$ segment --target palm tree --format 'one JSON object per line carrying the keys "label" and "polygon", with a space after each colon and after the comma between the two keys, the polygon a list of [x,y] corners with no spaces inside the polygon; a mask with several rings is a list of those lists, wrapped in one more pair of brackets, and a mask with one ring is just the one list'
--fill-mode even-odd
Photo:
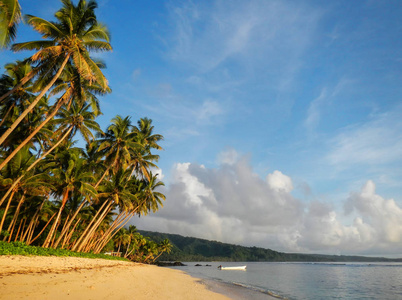
{"label": "palm tree", "polygon": [[[129,178],[124,185],[125,195],[130,195],[129,197],[125,198],[123,203],[119,204],[120,212],[115,219],[101,241],[97,245],[94,250],[95,253],[99,253],[118,231],[119,229],[126,225],[130,218],[136,214],[143,215],[147,214],[151,210],[155,212],[158,209],[165,197],[161,192],[154,191],[159,187],[164,185],[163,182],[157,181],[157,177],[150,173],[151,177],[151,181],[149,182],[145,180],[139,180],[135,178]],[[130,170],[126,170],[127,177]]]}
{"label": "palm tree", "polygon": [[165,252],[170,253],[172,248],[172,245],[168,239],[165,239],[159,243],[158,246],[159,254],[154,258],[153,262],[154,262]]}
{"label": "palm tree", "polygon": [[15,88],[21,80],[31,72],[31,67],[29,63],[25,61],[17,61],[14,63],[9,63],[4,66],[5,72],[0,79],[0,94],[4,94],[14,89],[16,89],[12,96],[8,97],[4,103],[2,103],[1,112],[1,119],[0,126],[2,126],[5,121],[11,119],[12,113],[19,105],[32,97],[31,90],[32,90],[30,86],[25,86],[25,88]]}
{"label": "palm tree", "polygon": [[146,149],[149,154],[151,149],[163,150],[162,149],[162,147],[157,143],[162,140],[163,140],[163,136],[159,134],[153,134],[154,125],[153,127],[152,124],[152,120],[147,118],[142,118],[137,122],[138,126],[133,127],[133,131],[135,132],[136,136],[136,140],[143,145]]}
{"label": "palm tree", "polygon": [[138,146],[134,140],[134,135],[132,132],[132,127],[130,117],[125,117],[124,119],[118,115],[112,119],[112,124],[107,129],[106,133],[103,135],[98,135],[98,142],[100,145],[98,149],[101,155],[105,157],[104,164],[108,166],[96,186],[98,186],[111,169],[115,174],[123,165],[127,167],[131,159],[132,148],[133,149]]}
{"label": "palm tree", "polygon": [[[63,6],[55,15],[57,22],[50,22],[41,18],[30,15],[26,15],[26,22],[42,35],[46,40],[36,41],[14,44],[11,49],[15,51],[28,50],[38,50],[30,59],[40,65],[44,62],[49,66],[48,72],[52,73],[54,69],[58,69],[51,79],[31,104],[0,138],[0,146],[8,136],[35,106],[42,97],[54,84],[61,74],[68,62],[71,62],[83,78],[91,83],[96,82],[106,91],[108,87],[108,83],[97,63],[90,58],[89,51],[108,51],[112,50],[111,46],[109,42],[110,38],[106,27],[98,23],[94,11],[97,6],[96,2],[91,0],[90,1],[80,0],[76,7],[70,0],[63,0]],[[0,101],[5,97],[3,96]]]}
{"label": "palm tree", "polygon": [[146,181],[142,180],[139,184],[129,187],[135,189],[140,189],[141,195],[141,201],[138,202],[135,212],[139,215],[146,215],[151,211],[156,212],[159,208],[159,206],[163,206],[162,201],[166,199],[165,195],[155,190],[165,185],[163,182],[158,180],[157,175],[153,175],[150,171],[150,180]]}
{"label": "palm tree", "polygon": [[[110,181],[106,181],[103,185],[99,186],[98,191],[98,198],[107,203],[104,207],[102,212],[99,216],[97,221],[93,223],[92,227],[73,249],[74,250],[81,251],[93,236],[96,230],[108,213],[112,211],[114,207],[119,206],[121,211],[126,211],[132,208],[132,203],[137,200],[136,195],[131,193],[127,188],[127,184],[130,173],[130,171],[128,170],[119,169],[117,173],[113,175]],[[112,232],[115,228],[112,223],[105,236],[104,240],[112,234]],[[118,216],[113,223],[115,223]]]}
{"label": "palm tree", "polygon": [[25,147],[9,164],[7,169],[4,173],[5,178],[1,181],[1,186],[5,187],[8,191],[3,197],[0,201],[0,207],[6,198],[11,192],[11,194],[8,200],[4,211],[3,216],[0,222],[0,233],[3,227],[8,210],[15,194],[19,192],[20,190],[29,188],[34,186],[38,187],[43,192],[49,185],[44,177],[47,175],[43,174],[34,174],[26,169],[34,162],[35,158],[29,151],[29,147]]}
{"label": "palm tree", "polygon": [[76,70],[70,66],[66,68],[64,76],[62,76],[64,80],[53,89],[51,93],[56,94],[61,91],[65,90],[64,94],[59,99],[51,110],[51,113],[47,115],[46,119],[38,126],[32,132],[19,146],[15,148],[11,154],[0,164],[0,171],[14,156],[19,150],[32,140],[35,135],[52,119],[65,103],[69,109],[73,100],[77,102],[81,105],[85,104],[88,100],[96,116],[100,114],[99,103],[96,94],[102,95],[110,91],[109,87],[105,92],[97,83],[91,84],[83,80]]}
{"label": "palm tree", "polygon": [[71,195],[74,191],[78,191],[81,195],[91,197],[96,197],[96,191],[91,184],[93,177],[92,173],[85,170],[85,162],[80,155],[81,149],[74,148],[76,149],[69,149],[61,153],[57,153],[54,159],[60,162],[56,165],[60,166],[51,170],[58,184],[55,193],[57,196],[61,196],[61,202],[57,216],[43,245],[43,247],[49,247],[51,243],[60,219],[61,214],[68,200],[70,199]]}
{"label": "palm tree", "polygon": [[21,19],[21,10],[18,0],[0,0],[0,49],[6,47],[14,40],[16,36],[17,26]]}

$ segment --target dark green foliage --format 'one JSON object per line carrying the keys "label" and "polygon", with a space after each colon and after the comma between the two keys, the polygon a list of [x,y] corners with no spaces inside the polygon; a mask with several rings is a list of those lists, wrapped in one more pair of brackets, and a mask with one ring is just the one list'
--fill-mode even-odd
{"label": "dark green foliage", "polygon": [[138,231],[143,235],[148,237],[156,242],[159,242],[164,239],[169,239],[173,246],[170,254],[165,253],[160,257],[160,261],[251,261],[267,261],[282,262],[286,261],[301,262],[377,262],[381,261],[385,262],[402,262],[402,259],[390,259],[379,257],[372,257],[336,255],[305,254],[295,253],[287,253],[279,252],[269,249],[254,247],[247,247],[229,244],[190,237],[186,237],[179,235],[145,231]]}
{"label": "dark green foliage", "polygon": [[113,260],[120,260],[129,261],[126,259],[121,257],[117,257],[103,254],[98,254],[78,252],[71,251],[63,249],[44,248],[35,246],[29,246],[22,242],[13,242],[9,243],[0,241],[0,255],[23,255],[46,256],[65,256],[74,257],[93,258],[97,258]]}

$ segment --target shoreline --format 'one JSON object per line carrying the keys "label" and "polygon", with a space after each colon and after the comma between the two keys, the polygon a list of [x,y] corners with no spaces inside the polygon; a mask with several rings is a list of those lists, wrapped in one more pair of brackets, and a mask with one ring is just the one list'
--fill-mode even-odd
{"label": "shoreline", "polygon": [[161,299],[195,299],[224,300],[233,299],[213,289],[201,279],[193,277],[183,271],[149,265],[121,261],[72,257],[32,256],[0,256],[0,299],[8,300],[27,299],[37,300],[42,299],[56,299],[60,300],[69,299],[136,299],[140,300]]}
{"label": "shoreline", "polygon": [[222,294],[227,296],[233,300],[242,300],[246,299],[251,300],[263,300],[284,299],[282,297],[267,293],[263,291],[259,291],[242,286],[231,283],[216,281],[218,280],[205,279],[201,279],[203,283],[207,286],[208,289],[217,293]]}

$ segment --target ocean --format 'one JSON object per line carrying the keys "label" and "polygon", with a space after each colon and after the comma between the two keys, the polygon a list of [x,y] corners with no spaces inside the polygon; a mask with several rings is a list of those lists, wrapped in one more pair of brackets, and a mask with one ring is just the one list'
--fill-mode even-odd
{"label": "ocean", "polygon": [[[203,266],[196,266],[196,262],[187,262],[185,267],[174,267],[195,277],[203,279],[213,290],[225,293],[224,289],[233,291],[226,293],[236,299],[246,299],[251,300],[270,299],[274,296],[279,299],[300,300],[328,299],[393,300],[402,299],[402,263],[301,263],[249,262],[243,263],[207,262],[197,263]],[[226,266],[236,266],[247,265],[246,271],[217,270],[219,265]]]}

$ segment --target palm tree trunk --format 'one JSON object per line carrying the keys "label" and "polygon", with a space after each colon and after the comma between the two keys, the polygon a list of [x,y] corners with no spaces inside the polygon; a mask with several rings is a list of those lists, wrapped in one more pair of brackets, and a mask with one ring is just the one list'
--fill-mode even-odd
{"label": "palm tree trunk", "polygon": [[7,118],[12,109],[16,106],[14,104],[10,106],[6,113],[6,115],[5,113],[0,123],[0,127],[1,127]]}
{"label": "palm tree trunk", "polygon": [[21,87],[35,76],[36,72],[32,70],[32,71],[28,73],[25,77],[21,79],[20,83],[18,84],[12,89],[0,97],[0,103],[4,101],[3,100],[17,90],[21,88]]}
{"label": "palm tree trunk", "polygon": [[62,243],[61,248],[64,249],[64,247],[66,244],[66,243],[70,241],[73,234],[76,228],[80,222],[81,220],[81,218],[79,218],[73,227],[67,235],[65,235],[65,237]]}
{"label": "palm tree trunk", "polygon": [[107,203],[106,200],[98,210],[94,217],[93,217],[91,221],[86,228],[81,236],[75,243],[72,248],[73,252],[74,251],[81,245],[81,241],[83,241],[91,229],[92,224],[93,224],[98,216],[101,212],[104,206]]}
{"label": "palm tree trunk", "polygon": [[116,221],[119,217],[119,216],[116,218],[108,230],[104,235],[103,242],[102,241],[98,243],[94,250],[94,253],[100,253],[100,252],[106,245],[110,240],[118,231],[117,231],[110,236],[111,232],[121,224],[125,221],[125,223],[121,226],[124,226],[136,212],[140,207],[146,200],[144,200],[134,209],[125,217],[124,217],[122,221]]}
{"label": "palm tree trunk", "polygon": [[63,237],[67,232],[76,216],[77,216],[79,212],[83,207],[86,203],[87,202],[85,198],[83,201],[77,209],[74,214],[68,222],[66,221],[64,228],[63,228],[59,237],[55,243],[54,246],[54,248],[58,248],[57,247]]}
{"label": "palm tree trunk", "polygon": [[64,193],[61,205],[58,212],[57,216],[55,220],[45,241],[41,247],[48,248],[51,242],[56,229],[58,223],[60,219],[61,214],[68,199],[69,189],[66,189],[66,191]]}
{"label": "palm tree trunk", "polygon": [[25,224],[27,219],[25,218],[24,217],[22,221],[21,219],[19,226],[15,237],[14,242],[17,241],[18,237],[20,233],[20,229],[23,228],[24,228]]}
{"label": "palm tree trunk", "polygon": [[26,237],[28,237],[27,241],[29,239],[31,227],[35,227],[33,225],[35,224],[38,217],[38,215],[43,206],[45,202],[48,198],[44,198],[41,204],[38,208],[35,213],[32,217],[30,223],[29,223],[27,228],[25,231],[25,233],[21,233],[21,239],[22,243],[24,241]]}
{"label": "palm tree trunk", "polygon": [[105,208],[101,215],[100,215],[98,219],[92,227],[88,232],[86,236],[83,239],[78,246],[73,248],[73,250],[80,251],[84,248],[89,240],[94,234],[96,230],[99,226],[103,220],[110,211],[113,203],[111,202],[109,202],[109,203]]}
{"label": "palm tree trunk", "polygon": [[11,186],[7,191],[3,197],[0,201],[0,207],[11,192],[12,192],[19,182],[23,177],[23,175],[16,179]]}
{"label": "palm tree trunk", "polygon": [[60,68],[51,81],[43,90],[34,100],[28,107],[17,119],[3,135],[1,136],[0,141],[0,145],[4,142],[6,138],[10,135],[19,124],[26,116],[37,104],[41,99],[46,92],[50,89],[61,74],[70,57],[71,53],[68,53],[65,58]]}
{"label": "palm tree trunk", "polygon": [[[101,251],[106,245],[117,233],[122,227],[124,227],[130,219],[133,214],[133,213],[129,212],[126,216],[122,215],[120,221],[119,219],[116,223],[117,217],[113,225],[109,228],[108,232],[104,235],[103,241],[100,242],[94,250],[95,255],[96,254],[101,252]],[[119,229],[116,228],[120,227],[119,228]]]}
{"label": "palm tree trunk", "polygon": [[[73,126],[70,126],[66,132],[60,140],[54,145],[45,153],[33,163],[29,166],[25,172],[25,174],[29,172],[37,163],[54,150],[65,138],[69,135],[73,128]],[[0,206],[1,206],[7,197],[15,187],[21,180],[24,176],[25,175],[23,175],[18,178],[18,179],[14,181],[12,186],[11,186],[3,197],[0,201]]]}
{"label": "palm tree trunk", "polygon": [[56,217],[57,212],[53,214],[46,224],[42,229],[38,235],[33,239],[29,241],[29,244],[27,241],[27,245],[31,244],[32,243],[43,233],[46,228],[50,223],[51,221],[54,217],[55,215]]}
{"label": "palm tree trunk", "polygon": [[[100,252],[103,247],[105,246],[102,246],[108,244],[103,242],[112,234],[114,229],[116,228],[115,224],[116,224],[120,221],[115,221],[118,220],[122,217],[122,213],[120,213],[106,231],[103,234],[100,238],[94,241],[92,241],[91,247],[89,247],[95,251],[97,251],[98,248]],[[115,234],[119,231],[118,230],[114,232],[116,233]],[[110,240],[109,238],[108,242]]]}
{"label": "palm tree trunk", "polygon": [[103,180],[106,175],[110,169],[112,165],[109,165],[98,182],[96,184],[94,187],[96,189]]}
{"label": "palm tree trunk", "polygon": [[14,195],[15,192],[14,189],[10,196],[5,209],[2,219],[0,223],[0,233],[1,233],[7,213],[8,210],[12,199]]}
{"label": "palm tree trunk", "polygon": [[10,234],[8,242],[12,241],[11,240],[11,237],[14,230],[15,225],[17,222],[18,216],[20,209],[20,208],[23,203],[25,199],[25,191],[24,193],[20,200],[18,204],[12,220],[7,230]]}
{"label": "palm tree trunk", "polygon": [[25,140],[3,161],[0,165],[0,171],[20,150],[20,149],[24,147],[41,129],[54,117],[66,100],[67,99],[62,99],[56,104],[52,112]]}

